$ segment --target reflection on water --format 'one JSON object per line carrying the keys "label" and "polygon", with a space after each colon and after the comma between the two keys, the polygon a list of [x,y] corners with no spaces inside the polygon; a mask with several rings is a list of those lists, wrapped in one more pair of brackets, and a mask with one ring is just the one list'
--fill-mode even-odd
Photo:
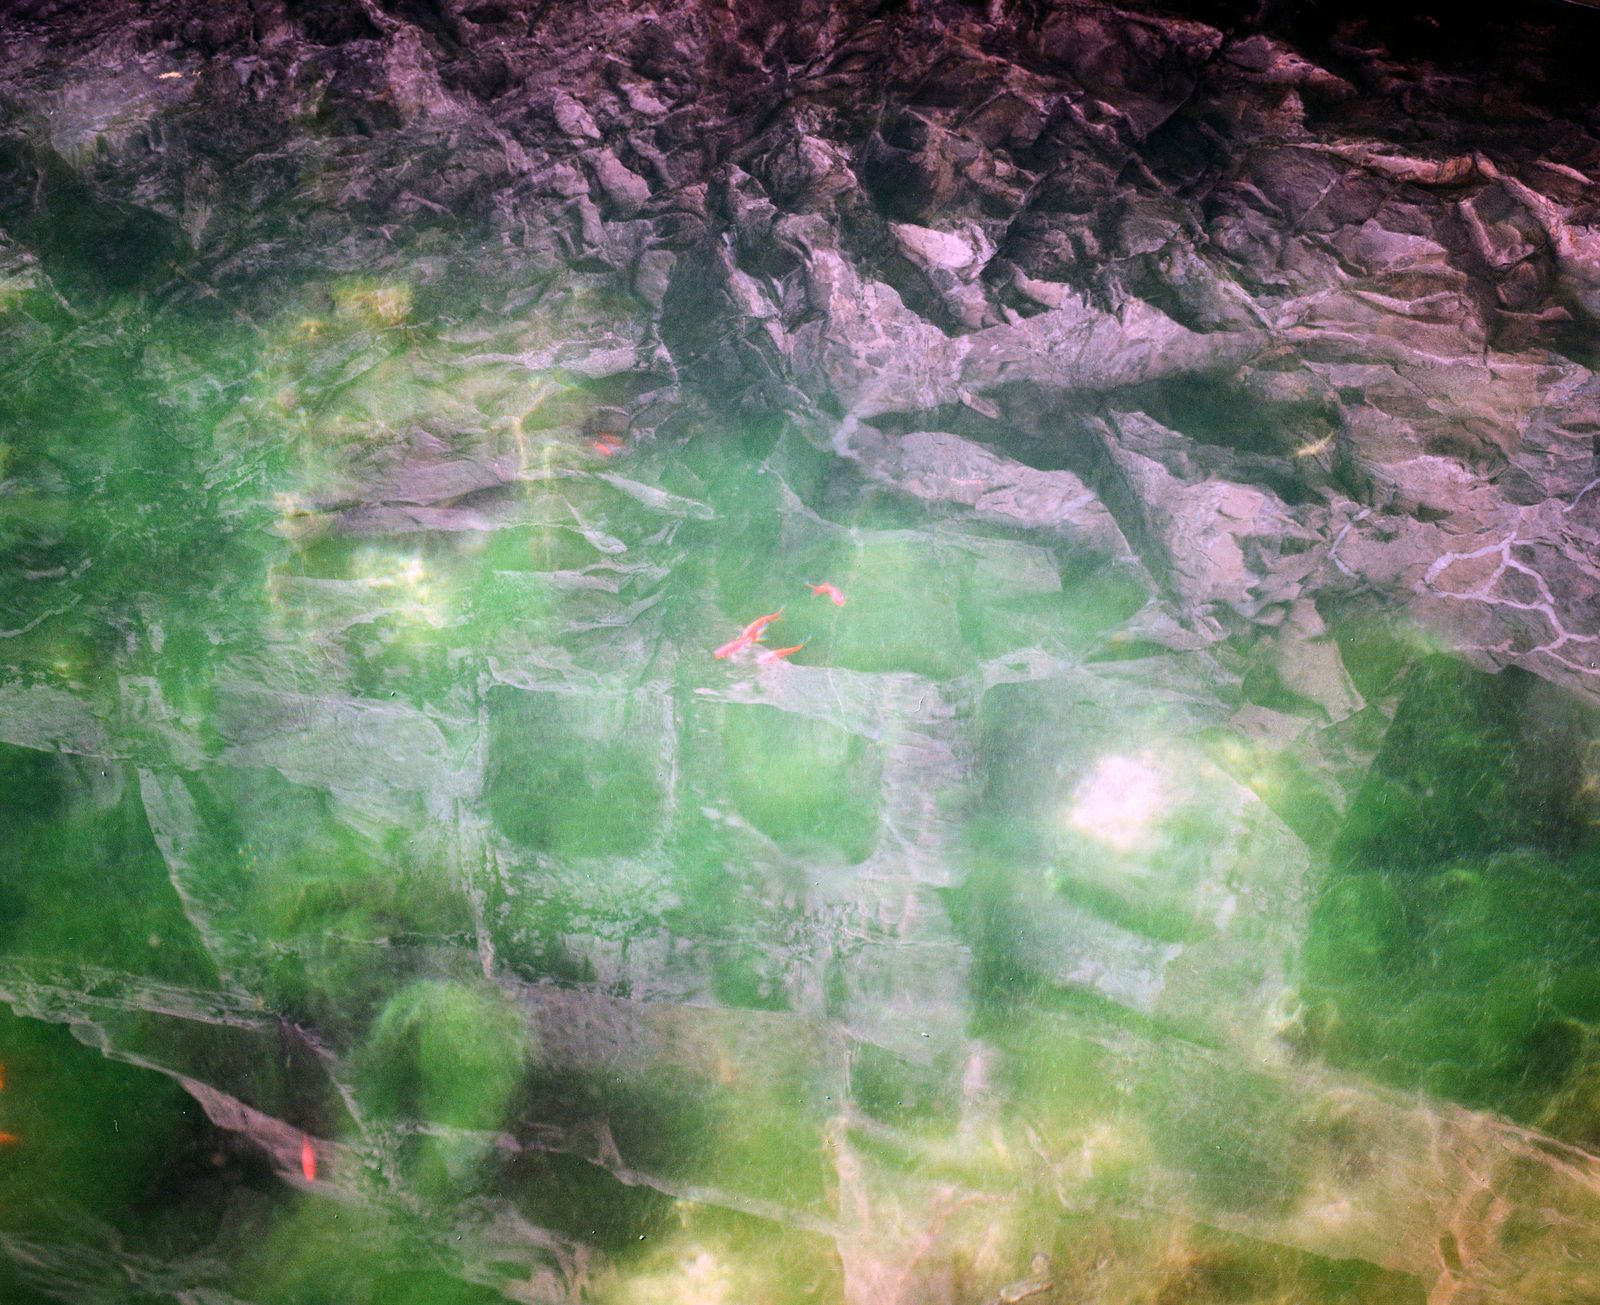
{"label": "reflection on water", "polygon": [[[1600,1129],[1600,902],[1587,722],[1572,705],[1524,675],[1480,676],[1379,612],[1335,613],[1317,648],[1350,676],[1333,710],[1252,645],[1174,653],[1131,631],[1148,595],[1126,568],[1048,535],[897,496],[785,424],[621,434],[607,387],[562,370],[555,326],[455,326],[410,284],[371,278],[305,290],[264,329],[116,304],[91,321],[24,287],[0,304],[33,363],[3,401],[0,890],[0,1250],[5,1300],[782,1302],[1372,1302],[1583,1298],[1595,1285]],[[763,639],[711,656],[757,616],[775,613]]]}

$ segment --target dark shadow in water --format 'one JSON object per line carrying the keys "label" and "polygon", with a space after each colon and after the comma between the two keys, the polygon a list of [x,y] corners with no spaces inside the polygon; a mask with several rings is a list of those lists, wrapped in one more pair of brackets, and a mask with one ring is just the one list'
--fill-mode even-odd
{"label": "dark shadow in water", "polygon": [[1586,775],[1591,722],[1560,691],[1518,670],[1489,676],[1446,657],[1419,662],[1408,677],[1393,722],[1333,848],[1334,864],[1314,904],[1303,956],[1308,1038],[1331,1060],[1406,1087],[1502,1112],[1585,1143],[1600,1138],[1592,1091],[1600,1073],[1600,862],[1586,817],[1592,782]]}

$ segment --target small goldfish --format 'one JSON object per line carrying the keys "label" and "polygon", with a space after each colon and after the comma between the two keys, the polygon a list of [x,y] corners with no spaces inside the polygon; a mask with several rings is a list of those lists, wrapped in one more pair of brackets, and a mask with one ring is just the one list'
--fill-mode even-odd
{"label": "small goldfish", "polygon": [[720,659],[729,657],[762,640],[767,626],[779,619],[781,615],[781,611],[759,617],[747,625],[737,637],[713,651],[713,656]]}
{"label": "small goldfish", "polygon": [[308,1182],[314,1182],[317,1174],[317,1162],[315,1148],[308,1134],[304,1134],[300,1156],[301,1171]]}
{"label": "small goldfish", "polygon": [[745,635],[741,635],[714,650],[712,655],[716,658],[721,659],[729,657],[752,645],[756,641]]}
{"label": "small goldfish", "polygon": [[20,1140],[19,1135],[10,1132],[0,1131],[0,1146],[9,1146],[16,1145]]}
{"label": "small goldfish", "polygon": [[763,639],[766,627],[780,619],[782,608],[780,611],[759,617],[746,626],[740,637],[753,641],[759,641]]}
{"label": "small goldfish", "polygon": [[829,582],[818,584],[806,583],[814,595],[829,597],[836,606],[842,607],[846,601],[845,596],[836,586]]}
{"label": "small goldfish", "polygon": [[590,447],[593,452],[603,457],[609,458],[614,456],[616,452],[616,447],[601,441],[591,441]]}
{"label": "small goldfish", "polygon": [[760,653],[757,659],[759,664],[766,664],[786,658],[799,651],[805,646],[803,642],[794,646],[778,649],[767,649]]}

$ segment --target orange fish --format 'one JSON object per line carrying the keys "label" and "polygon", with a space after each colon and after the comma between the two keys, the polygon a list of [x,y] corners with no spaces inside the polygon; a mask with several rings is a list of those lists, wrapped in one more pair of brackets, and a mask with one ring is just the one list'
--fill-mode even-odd
{"label": "orange fish", "polygon": [[0,1131],[0,1146],[9,1146],[17,1144],[20,1140],[19,1135],[9,1132]]}
{"label": "orange fish", "polygon": [[747,625],[739,636],[713,651],[713,656],[719,659],[729,657],[763,639],[766,627],[780,618],[781,608],[780,611],[759,617]]}
{"label": "orange fish", "polygon": [[740,637],[753,641],[759,641],[763,639],[766,627],[780,619],[782,608],[779,611],[759,617],[746,626]]}
{"label": "orange fish", "polygon": [[765,664],[786,658],[799,651],[805,646],[803,641],[801,644],[779,649],[766,649],[757,658],[759,664]]}
{"label": "orange fish", "polygon": [[729,657],[753,644],[756,641],[742,634],[714,650],[712,656],[720,659]]}
{"label": "orange fish", "polygon": [[303,1134],[303,1140],[300,1155],[300,1163],[302,1172],[307,1182],[314,1182],[317,1174],[317,1162],[315,1149],[309,1135]]}
{"label": "orange fish", "polygon": [[828,596],[837,607],[845,605],[846,600],[844,595],[836,586],[829,582],[818,584],[806,583],[815,596]]}
{"label": "orange fish", "polygon": [[591,441],[590,446],[593,452],[603,457],[609,458],[615,455],[617,447],[601,441]]}

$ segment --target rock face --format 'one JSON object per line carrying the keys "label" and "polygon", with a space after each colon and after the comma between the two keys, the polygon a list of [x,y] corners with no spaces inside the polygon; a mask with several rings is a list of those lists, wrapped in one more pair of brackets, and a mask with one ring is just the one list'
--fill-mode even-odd
{"label": "rock face", "polygon": [[[1031,465],[1076,478],[1092,499],[1044,495],[1026,511],[1102,543],[1111,522],[1186,646],[1276,624],[1309,595],[1325,614],[1391,602],[1490,669],[1512,663],[1591,694],[1597,670],[1595,424],[1600,398],[1587,341],[1600,303],[1590,112],[1562,60],[1588,29],[1575,8],[1470,32],[1446,12],[1363,17],[1250,10],[841,3],[637,6],[241,1],[211,5],[12,6],[0,43],[6,113],[0,138],[0,229],[48,275],[66,232],[104,245],[88,291],[118,288],[253,311],[264,266],[283,278],[431,261],[434,277],[559,278],[579,301],[557,329],[610,342],[570,351],[563,364],[650,398],[632,415],[641,428],[732,399],[747,413],[777,412],[888,476],[878,434],[932,433],[892,460],[914,467],[938,437],[1003,458],[965,471],[966,496],[979,512]],[[317,234],[286,240],[285,226],[311,199]]]}
{"label": "rock face", "polygon": [[[932,0],[223,0],[21,4],[0,16],[0,536],[18,563],[0,582],[0,781],[45,798],[0,831],[49,864],[103,863],[165,907],[136,963],[94,956],[72,938],[13,956],[14,911],[0,912],[0,999],[144,1070],[158,1070],[283,1177],[339,1196],[432,1273],[395,1282],[413,1299],[786,1299],[777,1278],[715,1278],[716,1258],[832,1264],[803,1294],[867,1305],[1039,1299],[1174,1299],[1247,1280],[1277,1298],[1549,1303],[1600,1296],[1595,1263],[1600,1012],[1593,948],[1594,705],[1600,696],[1600,360],[1600,145],[1584,55],[1600,25],[1575,5],[1470,27],[1449,8]],[[319,1241],[280,1275],[233,1276],[233,1214],[214,1244],[134,1263],[109,1226],[0,1244],[58,1296],[91,1272],[128,1273],[184,1299],[314,1299]],[[730,625],[847,574],[848,608],[820,600],[793,664],[712,662],[703,622]],[[1036,1236],[1067,1208],[1235,1239],[1144,1259],[1086,1240],[1053,1269]],[[1470,979],[1426,1009],[1454,1027],[1490,1010],[1490,1032],[1427,1045],[1415,997],[1454,980],[1430,956],[1451,955]],[[1487,917],[1514,961],[1473,951]],[[1563,897],[1532,908],[1557,861]],[[1374,1002],[1365,971],[1402,976]]]}

